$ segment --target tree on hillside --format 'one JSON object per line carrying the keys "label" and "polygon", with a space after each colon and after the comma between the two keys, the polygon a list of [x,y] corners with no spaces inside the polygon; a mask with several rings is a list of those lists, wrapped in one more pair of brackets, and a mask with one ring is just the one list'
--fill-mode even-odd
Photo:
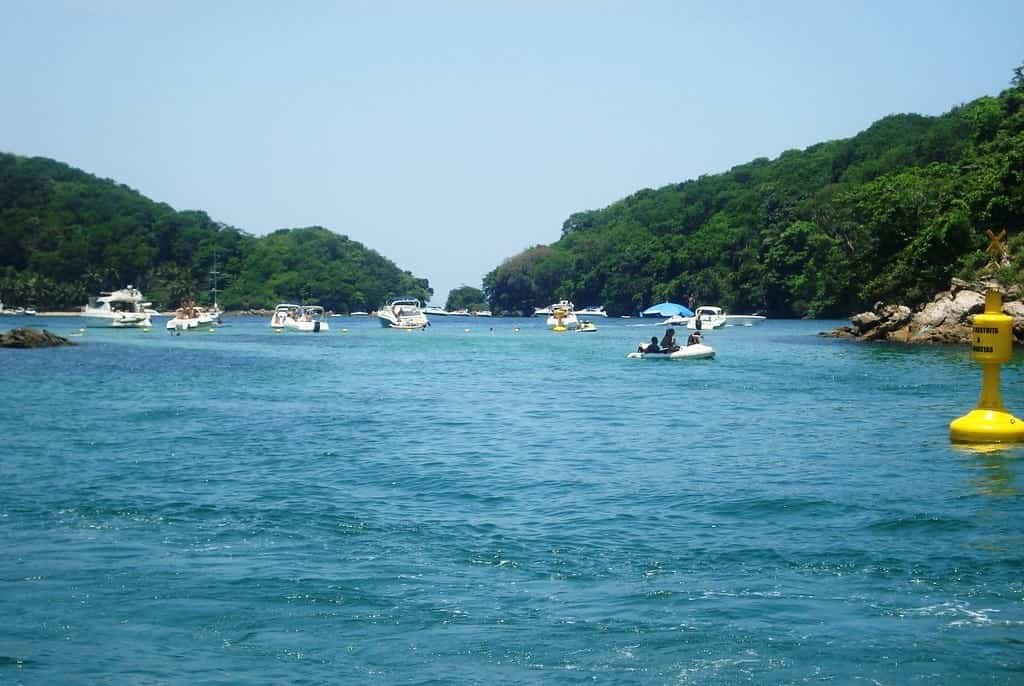
{"label": "tree on hillside", "polygon": [[471,312],[483,311],[489,308],[484,294],[482,290],[466,285],[464,285],[450,291],[446,302],[445,309],[450,311],[461,310],[467,310]]}
{"label": "tree on hillside", "polygon": [[953,275],[971,278],[979,263],[986,228],[1008,229],[1013,247],[1024,226],[1024,67],[1015,67],[1011,89],[955,107],[939,117],[904,114],[886,116],[851,138],[784,152],[773,160],[761,158],[721,173],[655,189],[643,189],[602,209],[574,213],[564,222],[560,239],[549,246],[534,246],[508,259],[484,277],[484,290],[494,311],[524,312],[562,297],[589,304],[603,304],[611,314],[629,314],[661,299],[720,305],[735,312],[762,310],[773,316],[841,317],[871,307],[876,300],[896,300],[914,305],[946,287]]}

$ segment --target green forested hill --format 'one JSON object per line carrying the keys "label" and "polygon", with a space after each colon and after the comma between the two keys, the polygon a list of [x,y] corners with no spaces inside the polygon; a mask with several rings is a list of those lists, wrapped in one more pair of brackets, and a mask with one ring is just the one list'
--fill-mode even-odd
{"label": "green forested hill", "polygon": [[414,277],[360,243],[318,227],[280,231],[258,238],[214,221],[202,211],[177,211],[112,181],[104,180],[55,161],[0,153],[0,302],[49,308],[74,308],[85,303],[88,296],[132,283],[159,307],[175,307],[185,295],[199,295],[201,303],[209,300],[210,272],[216,262],[220,274],[221,304],[227,308],[272,307],[278,302],[302,300],[339,311],[376,308],[387,296],[410,294],[426,300],[430,292],[427,280]]}
{"label": "green forested hill", "polygon": [[[971,276],[984,261],[985,228],[1009,230],[1012,252],[1024,261],[1024,77],[1016,68],[1012,86],[997,97],[983,97],[937,117],[898,114],[884,118],[853,138],[817,144],[802,151],[787,151],[774,160],[758,159],[725,172],[654,190],[644,189],[603,209],[572,214],[564,223],[560,240],[549,246],[535,246],[506,261],[484,277],[485,292],[494,311],[527,311],[565,297],[581,303],[603,303],[611,314],[627,314],[663,300],[722,305],[733,311],[761,311],[777,316],[845,316],[885,299],[916,304],[948,285],[951,275]],[[1007,278],[1019,278],[1023,261],[1007,272]]]}

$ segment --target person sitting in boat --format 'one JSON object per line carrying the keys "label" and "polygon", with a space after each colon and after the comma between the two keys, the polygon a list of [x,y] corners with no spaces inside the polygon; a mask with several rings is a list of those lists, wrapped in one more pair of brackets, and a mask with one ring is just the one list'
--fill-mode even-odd
{"label": "person sitting in boat", "polygon": [[642,344],[638,347],[638,352],[645,353],[657,353],[661,352],[659,347],[658,340],[656,336],[652,336],[650,343],[646,345]]}
{"label": "person sitting in boat", "polygon": [[660,343],[661,352],[670,353],[681,349],[676,340],[674,328],[669,327],[666,332]]}
{"label": "person sitting in boat", "polygon": [[688,346],[702,344],[701,331],[698,330],[691,333],[688,337],[686,344]]}

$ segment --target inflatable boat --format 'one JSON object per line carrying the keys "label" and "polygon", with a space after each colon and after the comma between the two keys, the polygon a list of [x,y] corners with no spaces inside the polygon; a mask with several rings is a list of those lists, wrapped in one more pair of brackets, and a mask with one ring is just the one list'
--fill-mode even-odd
{"label": "inflatable boat", "polygon": [[627,358],[634,359],[671,359],[675,360],[688,359],[710,359],[714,357],[715,353],[714,349],[709,346],[701,344],[694,344],[682,348],[671,353],[646,353],[635,351],[627,354]]}

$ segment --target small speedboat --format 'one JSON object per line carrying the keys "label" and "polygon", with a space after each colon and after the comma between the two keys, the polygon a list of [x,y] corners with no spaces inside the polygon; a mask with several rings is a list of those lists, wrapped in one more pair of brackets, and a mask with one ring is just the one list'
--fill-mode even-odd
{"label": "small speedboat", "polygon": [[598,330],[596,325],[592,322],[588,320],[583,320],[579,325],[576,331],[580,333],[587,332],[595,332]]}
{"label": "small speedboat", "polygon": [[200,327],[204,327],[208,328],[214,325],[215,321],[209,313],[202,308],[197,306],[193,299],[187,298],[181,302],[180,308],[175,310],[175,316],[166,323],[166,329],[174,333],[183,331],[196,330]]}
{"label": "small speedboat", "polygon": [[710,359],[714,357],[715,353],[714,349],[709,346],[702,344],[694,344],[683,347],[671,353],[647,353],[635,351],[627,354],[627,358],[632,359],[670,359],[675,360],[698,359]]}
{"label": "small speedboat", "polygon": [[302,332],[311,332],[318,333],[322,331],[327,332],[330,328],[328,322],[324,321],[324,307],[312,305],[298,305],[286,303],[277,305],[269,325],[276,330],[288,330]]}
{"label": "small speedboat", "polygon": [[588,306],[581,309],[574,310],[577,316],[590,317],[606,317],[608,316],[603,306]]}
{"label": "small speedboat", "polygon": [[380,308],[377,313],[378,320],[384,328],[413,330],[421,330],[429,326],[429,320],[422,310],[420,301],[416,298],[399,298],[388,302],[385,306]]}
{"label": "small speedboat", "polygon": [[662,322],[662,326],[674,326],[687,327],[692,318],[678,314],[668,318]]}

